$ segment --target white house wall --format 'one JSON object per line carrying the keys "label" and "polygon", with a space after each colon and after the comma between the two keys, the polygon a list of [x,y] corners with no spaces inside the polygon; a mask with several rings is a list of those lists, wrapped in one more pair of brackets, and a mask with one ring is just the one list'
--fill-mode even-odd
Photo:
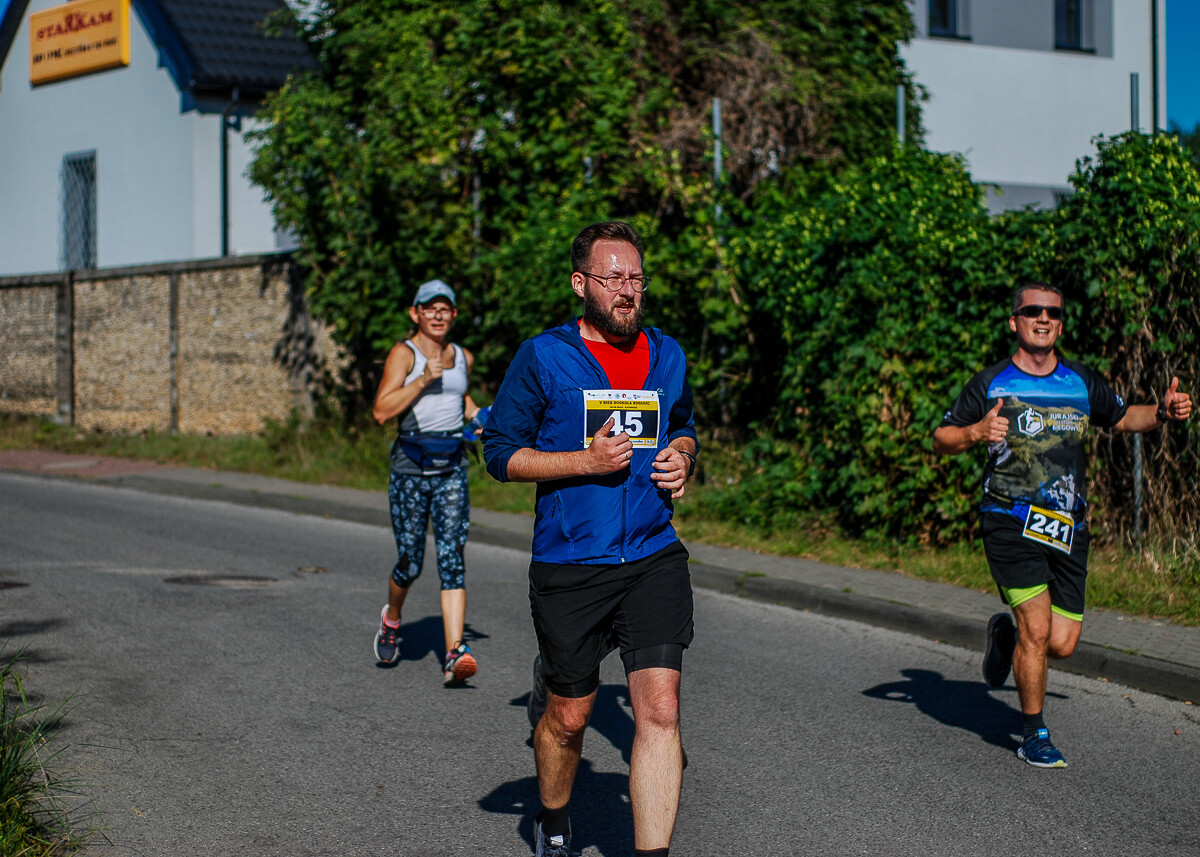
{"label": "white house wall", "polygon": [[[181,95],[166,69],[158,65],[158,54],[135,8],[131,18],[130,66],[30,87],[28,14],[58,5],[57,0],[32,0],[0,74],[0,275],[43,273],[59,270],[61,169],[64,154],[96,151],[97,266],[104,267],[215,257],[221,252],[220,175],[220,116],[181,113]],[[230,133],[231,253],[270,252],[276,245],[271,215],[259,191],[243,175],[250,155],[238,132]]]}
{"label": "white house wall", "polygon": [[[1111,136],[1131,129],[1130,73],[1139,73],[1140,128],[1149,130],[1152,120],[1151,8],[1148,0],[1112,0],[1111,7],[1098,3],[1096,53],[1003,47],[960,39],[924,38],[925,2],[913,4],[920,35],[902,49],[905,62],[930,95],[921,110],[929,150],[963,153],[976,181],[1011,187],[1011,195],[1031,202],[1042,191],[1065,190],[1077,159],[1096,152],[1091,139],[1100,134]],[[993,25],[1001,5],[1011,14],[1036,15],[1050,45],[1053,37],[1053,0],[970,0],[970,27],[983,35],[988,29],[1000,39],[1016,40],[1009,30]],[[1165,117],[1165,2],[1159,0],[1159,122]]]}
{"label": "white house wall", "polygon": [[230,254],[235,255],[248,255],[279,249],[274,218],[263,191],[248,179],[247,174],[254,152],[244,139],[244,133],[261,126],[252,119],[245,119],[242,123],[241,132],[230,132],[229,170],[231,190],[230,197]]}

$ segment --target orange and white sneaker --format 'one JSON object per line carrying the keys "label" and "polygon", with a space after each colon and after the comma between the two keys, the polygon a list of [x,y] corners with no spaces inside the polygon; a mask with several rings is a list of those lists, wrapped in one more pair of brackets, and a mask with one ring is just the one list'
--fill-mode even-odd
{"label": "orange and white sneaker", "polygon": [[461,683],[472,676],[477,672],[477,663],[466,644],[460,642],[457,646],[446,654],[443,671],[444,675],[444,685],[449,686]]}

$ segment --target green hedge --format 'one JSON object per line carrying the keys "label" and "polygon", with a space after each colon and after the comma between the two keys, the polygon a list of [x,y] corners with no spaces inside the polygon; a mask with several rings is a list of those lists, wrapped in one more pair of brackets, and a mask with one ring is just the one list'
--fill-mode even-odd
{"label": "green hedge", "polygon": [[[769,525],[797,512],[820,512],[851,532],[933,543],[962,538],[972,527],[981,468],[980,454],[937,460],[930,451],[930,434],[970,374],[1011,353],[1007,300],[1016,285],[1035,278],[1063,287],[1069,301],[1064,349],[1098,367],[1132,401],[1159,396],[1172,372],[1194,385],[1200,194],[1195,166],[1173,137],[1130,134],[1100,143],[1071,179],[1076,192],[1053,212],[1025,210],[991,218],[961,159],[896,145],[895,86],[909,86],[908,140],[921,142],[919,93],[897,51],[913,29],[905,0],[851,4],[817,0],[718,3],[711,0],[608,0],[593,4],[507,0],[331,0],[306,21],[304,34],[321,60],[320,73],[294,79],[266,103],[251,174],[272,199],[278,220],[299,234],[312,307],[330,323],[348,356],[348,415],[371,398],[388,347],[409,332],[407,305],[417,284],[435,276],[449,281],[461,295],[457,337],[476,353],[476,385],[487,400],[521,340],[572,315],[577,307],[568,285],[570,240],[582,225],[601,219],[630,219],[647,239],[647,319],[680,339],[690,359],[698,422],[712,437],[745,447],[741,477],[703,501],[731,518]],[[1189,546],[1197,529],[1196,422],[1187,429],[1145,437],[1148,487],[1144,523],[1158,537],[1181,533]],[[1135,521],[1130,440],[1098,434],[1093,499],[1104,534],[1129,532]],[[719,185],[712,180],[710,113],[713,95],[723,97],[725,172]]]}
{"label": "green hedge", "polygon": [[[1064,351],[1097,367],[1133,403],[1160,397],[1172,373],[1183,378],[1186,391],[1195,380],[1200,219],[1200,177],[1173,137],[1129,134],[1112,140],[1099,139],[1097,157],[1080,161],[1072,180],[1076,192],[1054,211],[1023,210],[989,218],[981,194],[958,158],[909,148],[849,169],[827,187],[783,206],[774,202],[732,242],[738,280],[756,303],[750,318],[770,319],[780,341],[766,352],[778,363],[774,408],[763,420],[741,483],[709,492],[706,502],[728,516],[767,525],[787,511],[830,510],[848,532],[935,543],[962,538],[974,521],[983,451],[940,460],[930,452],[931,433],[970,375],[1011,354],[1014,339],[1006,324],[1012,290],[1024,281],[1043,280],[1063,288],[1067,299]],[[1146,435],[1146,527],[1161,536],[1193,541],[1197,519],[1196,420],[1186,427]],[[1097,459],[1092,492],[1102,536],[1128,533],[1134,520],[1130,439],[1097,432],[1093,437]]]}

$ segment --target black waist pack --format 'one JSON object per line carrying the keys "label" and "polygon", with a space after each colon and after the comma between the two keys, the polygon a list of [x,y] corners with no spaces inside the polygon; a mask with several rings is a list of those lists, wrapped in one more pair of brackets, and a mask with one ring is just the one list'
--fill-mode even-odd
{"label": "black waist pack", "polygon": [[423,470],[454,469],[462,459],[464,443],[462,433],[429,433],[423,434],[402,435],[398,439],[399,446],[406,456]]}

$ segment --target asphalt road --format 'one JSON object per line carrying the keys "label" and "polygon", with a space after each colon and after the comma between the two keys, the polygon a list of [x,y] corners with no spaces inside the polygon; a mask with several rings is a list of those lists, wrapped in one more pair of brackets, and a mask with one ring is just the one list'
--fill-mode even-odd
{"label": "asphalt road", "polygon": [[[27,646],[30,688],[48,701],[74,694],[59,760],[80,774],[105,826],[88,853],[120,855],[528,855],[536,791],[524,707],[534,646],[524,583],[527,556],[517,550],[468,545],[469,636],[481,670],[465,689],[442,689],[438,661],[441,633],[432,555],[405,608],[403,660],[392,670],[376,667],[370,648],[395,548],[383,527],[21,475],[0,474],[0,640],[7,654]],[[1043,772],[1015,760],[1016,698],[1012,688],[989,692],[979,679],[978,653],[890,631],[698,590],[696,641],[685,661],[684,738],[691,759],[672,855],[1003,855],[1030,854],[1194,855],[1200,851],[1200,714],[1197,707],[1078,676],[1053,672],[1046,718],[1071,767]],[[588,857],[632,854],[626,773],[632,724],[616,657],[609,659],[572,806],[577,842]]]}

